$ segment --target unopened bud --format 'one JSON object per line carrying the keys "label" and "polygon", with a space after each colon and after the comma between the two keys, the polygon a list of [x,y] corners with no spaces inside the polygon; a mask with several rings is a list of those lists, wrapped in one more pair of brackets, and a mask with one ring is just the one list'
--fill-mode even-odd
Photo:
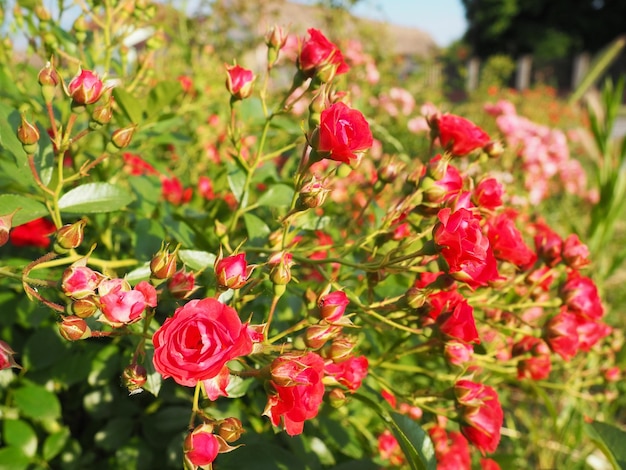
{"label": "unopened bud", "polygon": [[195,285],[195,274],[192,272],[187,272],[183,269],[175,272],[168,281],[167,286],[172,296],[178,299],[184,299],[193,294],[197,288]]}
{"label": "unopened bud", "polygon": [[90,128],[94,129],[107,124],[112,120],[113,114],[111,105],[111,101],[109,103],[95,107],[91,115],[91,119]]}
{"label": "unopened bud", "polygon": [[239,439],[244,432],[242,424],[240,420],[234,417],[230,417],[225,419],[219,424],[218,431],[219,436],[223,438],[227,442],[233,442]]}
{"label": "unopened bud", "polygon": [[38,81],[41,87],[42,95],[46,104],[50,104],[54,97],[56,89],[61,80],[51,60],[41,69],[38,75]]}
{"label": "unopened bud", "polygon": [[22,367],[17,364],[13,357],[15,353],[12,349],[9,344],[1,340],[0,341],[0,370],[12,368],[16,368],[21,369]]}
{"label": "unopened bud", "polygon": [[15,213],[20,209],[15,209],[12,213],[0,216],[0,247],[6,244],[9,239],[9,234],[12,227],[12,220]]}
{"label": "unopened bud", "polygon": [[70,311],[73,315],[83,319],[88,318],[92,316],[99,310],[99,306],[96,299],[92,296],[80,299],[77,299],[70,303],[69,308]]}
{"label": "unopened bud", "polygon": [[253,72],[237,65],[226,65],[227,75],[225,85],[234,100],[241,100],[250,96],[252,92],[252,89],[255,78]]}
{"label": "unopened bud", "polygon": [[502,142],[498,141],[492,141],[485,145],[483,149],[486,154],[491,158],[497,158],[501,156],[504,152],[504,148]]}
{"label": "unopened bud", "polygon": [[42,5],[37,5],[34,10],[35,14],[39,20],[39,21],[43,23],[47,22],[51,20],[51,13]]}
{"label": "unopened bud", "polygon": [[165,244],[161,248],[153,257],[150,263],[151,276],[156,279],[170,279],[176,271],[177,249],[170,253],[169,250],[169,244]]}
{"label": "unopened bud", "polygon": [[84,16],[80,15],[75,21],[73,25],[74,36],[79,43],[83,43],[87,39],[88,24]]}
{"label": "unopened bud", "polygon": [[147,370],[142,366],[135,363],[131,364],[124,369],[122,376],[122,380],[124,385],[131,393],[143,387],[147,381]]}
{"label": "unopened bud", "polygon": [[85,339],[91,337],[91,330],[84,320],[75,316],[63,317],[62,321],[58,325],[61,336],[69,341],[75,341]]}
{"label": "unopened bud", "polygon": [[270,279],[274,285],[281,285],[283,286],[287,284],[291,281],[291,266],[294,264],[292,260],[292,254],[284,252],[279,252],[272,256],[269,262],[272,266],[270,273]]}
{"label": "unopened bud", "polygon": [[395,158],[389,155],[385,155],[382,160],[380,166],[378,170],[378,177],[381,182],[386,183],[392,183],[396,179],[399,174],[405,167],[404,163],[399,161]]}
{"label": "unopened bud", "polygon": [[341,330],[341,327],[329,325],[329,324],[320,323],[320,324],[309,326],[304,333],[304,340],[307,347],[317,350],[321,348],[330,340],[337,336]]}
{"label": "unopened bud", "polygon": [[66,252],[71,249],[77,248],[83,242],[84,234],[84,228],[86,224],[86,220],[83,219],[73,224],[67,224],[57,230],[56,235],[55,250],[60,249],[56,252]]}
{"label": "unopened bud", "polygon": [[417,287],[412,287],[408,289],[405,295],[405,299],[408,306],[414,309],[421,308],[424,304],[427,298],[427,295],[424,290]]}
{"label": "unopened bud", "polygon": [[111,142],[115,148],[119,150],[125,148],[129,146],[132,140],[132,138],[137,128],[137,125],[131,125],[114,131],[111,137]]}
{"label": "unopened bud", "polygon": [[340,337],[333,340],[327,353],[328,358],[332,359],[333,362],[337,363],[342,362],[352,357],[352,353],[356,345],[349,339],[345,337]]}
{"label": "unopened bud", "polygon": [[304,184],[300,191],[297,203],[297,207],[303,209],[320,207],[324,202],[330,190],[326,186],[324,180],[320,180],[314,176],[312,180]]}
{"label": "unopened bud", "polygon": [[40,135],[39,131],[36,126],[27,121],[24,115],[22,113],[21,119],[21,123],[17,130],[17,138],[22,144],[24,151],[29,154],[33,154],[37,151]]}

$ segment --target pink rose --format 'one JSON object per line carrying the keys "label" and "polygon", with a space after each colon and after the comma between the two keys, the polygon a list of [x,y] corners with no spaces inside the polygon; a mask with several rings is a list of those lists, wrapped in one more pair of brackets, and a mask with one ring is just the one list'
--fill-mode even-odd
{"label": "pink rose", "polygon": [[236,311],[212,298],[200,300],[196,299],[177,309],[172,317],[168,318],[152,337],[155,349],[153,360],[155,368],[164,378],[172,377],[179,385],[194,387],[198,381],[202,381],[216,377],[228,361],[251,353],[252,343],[247,326],[241,322]]}
{"label": "pink rose", "polygon": [[227,90],[229,91],[234,99],[239,100],[244,99],[250,96],[252,92],[252,88],[255,77],[252,71],[236,65],[226,65],[227,74],[226,85]]}
{"label": "pink rose", "polygon": [[76,104],[83,105],[95,103],[99,99],[102,94],[104,86],[98,75],[91,71],[87,70],[80,70],[78,74],[71,80],[68,86],[68,90],[71,97]]}
{"label": "pink rose", "polygon": [[185,465],[185,468],[195,468],[207,466],[213,462],[219,453],[220,443],[216,435],[212,433],[212,426],[204,424],[197,427],[187,435],[183,445],[185,463],[191,464],[191,466]]}

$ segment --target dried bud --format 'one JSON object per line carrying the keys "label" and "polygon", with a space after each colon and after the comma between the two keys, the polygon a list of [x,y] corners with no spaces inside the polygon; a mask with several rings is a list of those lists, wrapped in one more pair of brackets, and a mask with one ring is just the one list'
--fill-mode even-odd
{"label": "dried bud", "polygon": [[9,234],[12,227],[12,220],[15,213],[20,209],[15,209],[12,213],[0,216],[0,247],[6,244],[9,239]]}
{"label": "dried bud", "polygon": [[220,422],[218,429],[219,436],[223,438],[227,442],[233,442],[239,439],[241,435],[245,432],[243,428],[242,424],[240,420],[234,417],[229,417]]}
{"label": "dried bud", "polygon": [[179,249],[175,249],[171,254],[168,249],[170,244],[167,244],[162,246],[160,250],[153,257],[150,264],[151,277],[155,279],[170,279],[176,271],[177,252]]}
{"label": "dried bud", "polygon": [[82,219],[80,221],[70,224],[65,225],[56,231],[55,251],[59,253],[63,253],[80,246],[83,241],[84,235],[84,228],[86,224],[86,220]]}
{"label": "dried bud", "polygon": [[27,121],[24,115],[22,113],[21,118],[21,123],[17,130],[17,138],[22,144],[24,151],[29,154],[33,154],[37,151],[38,147],[38,143],[40,136],[39,131],[36,126]]}
{"label": "dried bud", "polygon": [[142,388],[147,381],[147,370],[142,366],[138,364],[134,363],[126,367],[123,372],[122,376],[122,380],[124,385],[128,390],[131,393]]}
{"label": "dried bud", "polygon": [[122,128],[118,129],[114,131],[111,137],[111,142],[115,148],[119,150],[125,148],[129,146],[132,140],[132,138],[137,128],[136,124]]}
{"label": "dried bud", "polygon": [[85,339],[91,337],[91,330],[84,320],[75,316],[63,317],[62,321],[58,325],[61,336],[69,341],[75,341]]}

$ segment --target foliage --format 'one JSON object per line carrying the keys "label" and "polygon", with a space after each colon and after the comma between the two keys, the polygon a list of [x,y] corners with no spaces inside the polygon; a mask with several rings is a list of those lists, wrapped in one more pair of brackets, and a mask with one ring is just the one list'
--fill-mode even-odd
{"label": "foliage", "polygon": [[[28,62],[4,41],[0,71],[0,393],[2,418],[0,465],[12,468],[198,468],[286,468],[468,468],[486,465],[485,454],[504,469],[524,466],[585,468],[598,441],[611,452],[612,431],[596,426],[594,435],[585,424],[587,416],[610,422],[623,411],[623,339],[600,295],[606,271],[587,268],[602,252],[567,233],[586,226],[587,218],[574,227],[559,207],[580,207],[588,215],[596,207],[585,191],[571,191],[567,143],[556,130],[568,117],[548,88],[513,97],[494,112],[468,106],[454,110],[417,78],[401,89],[394,57],[378,56],[382,51],[339,38],[340,48],[315,29],[296,39],[277,24],[261,39],[244,26],[246,37],[229,36],[264,7],[254,4],[232,16],[223,2],[213,2],[213,16],[196,23],[170,7],[134,1],[85,1],[70,31],[39,3],[20,1],[6,20],[28,38]],[[590,118],[599,143],[613,114],[611,98],[621,85],[607,91],[602,105],[610,118]],[[547,188],[536,204],[525,177],[530,174]],[[503,126],[501,116],[515,120],[526,133],[521,137]],[[130,41],[137,30],[149,34],[143,42]],[[551,104],[539,116],[534,100]]]}

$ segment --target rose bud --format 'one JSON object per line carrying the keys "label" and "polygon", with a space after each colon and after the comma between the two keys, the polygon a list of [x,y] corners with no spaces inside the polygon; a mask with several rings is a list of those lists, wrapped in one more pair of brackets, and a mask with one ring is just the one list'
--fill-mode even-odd
{"label": "rose bud", "polygon": [[278,50],[282,49],[286,43],[288,35],[282,27],[277,25],[273,25],[265,36],[265,42],[268,47],[273,49]]}
{"label": "rose bud", "polygon": [[343,74],[349,70],[349,66],[345,62],[342,54],[338,47],[330,41],[317,29],[311,28],[307,30],[310,37],[302,45],[297,61],[298,67],[304,77],[309,78],[318,75],[321,81],[328,82],[336,75]]}
{"label": "rose bud", "polygon": [[281,295],[284,293],[285,287],[291,280],[291,267],[294,263],[292,259],[292,254],[281,251],[271,256],[268,262],[272,266],[270,272],[270,279],[274,285],[275,295]]}
{"label": "rose bud", "polygon": [[590,263],[589,255],[590,255],[588,247],[580,241],[579,237],[575,234],[570,234],[563,243],[562,250],[562,257],[564,261],[570,268],[578,270],[586,266]]}
{"label": "rose bud", "polygon": [[84,228],[86,224],[86,220],[83,219],[73,224],[67,224],[56,231],[56,241],[54,247],[58,253],[64,253],[71,249],[77,248],[82,243],[84,236]]}
{"label": "rose bud", "polygon": [[17,130],[17,137],[19,141],[20,141],[25,152],[29,154],[33,154],[37,151],[38,147],[38,143],[40,136],[38,128],[34,125],[27,121],[24,115],[22,113],[21,118],[21,123]]}
{"label": "rose bud", "polygon": [[502,205],[502,197],[504,193],[504,189],[500,183],[494,178],[486,178],[479,183],[474,190],[472,196],[472,201],[476,206],[487,209],[494,210]]}
{"label": "rose bud", "polygon": [[138,364],[134,363],[127,366],[124,370],[122,376],[122,380],[124,385],[130,393],[134,392],[140,389],[144,386],[147,381],[147,370],[142,366]]}
{"label": "rose bud", "polygon": [[355,346],[354,342],[349,339],[345,337],[340,337],[333,340],[325,355],[335,363],[342,362],[351,358]]}
{"label": "rose bud", "polygon": [[0,216],[0,247],[6,244],[10,237],[9,238],[10,231],[12,227],[12,221],[13,217],[18,210],[19,209],[15,209],[12,213]]}
{"label": "rose bud", "polygon": [[111,134],[111,143],[115,149],[120,150],[125,148],[129,146],[132,140],[132,138],[137,128],[136,124],[122,128],[118,129]]}
{"label": "rose bud", "polygon": [[74,104],[79,105],[85,105],[95,103],[100,97],[103,91],[104,86],[98,75],[91,71],[78,69],[80,70],[75,77],[71,80],[68,86],[68,90]]}
{"label": "rose bud", "polygon": [[88,297],[74,300],[69,306],[69,311],[74,315],[80,318],[84,319],[93,316],[99,309],[99,305],[95,297]]}
{"label": "rose bud", "polygon": [[0,370],[11,368],[22,368],[15,361],[13,357],[15,353],[9,345],[5,341],[0,340]]}
{"label": "rose bud", "polygon": [[82,299],[94,295],[95,290],[105,278],[101,273],[94,271],[88,267],[75,263],[64,271],[62,278],[61,287],[65,295],[74,299]]}
{"label": "rose bud", "polygon": [[41,69],[38,75],[38,81],[41,87],[43,97],[46,104],[50,104],[53,100],[56,89],[61,80],[52,62],[47,62],[45,66]]}
{"label": "rose bud", "polygon": [[217,438],[213,433],[213,425],[202,424],[188,434],[183,444],[184,458],[184,464],[186,469],[196,469],[199,467],[207,466],[213,462],[219,453],[220,444]]}
{"label": "rose bud", "polygon": [[321,348],[330,340],[337,336],[341,332],[341,327],[320,323],[320,324],[309,326],[304,333],[304,341],[307,346],[308,347],[316,350]]}
{"label": "rose bud", "polygon": [[183,269],[182,269],[175,272],[172,277],[168,281],[167,286],[172,296],[178,299],[183,299],[187,298],[195,292],[198,287],[195,286],[195,274],[192,272],[187,272]]}
{"label": "rose bud", "polygon": [[244,432],[242,424],[240,420],[234,417],[229,417],[220,422],[218,429],[218,435],[222,438],[227,442],[233,442],[239,439]]}
{"label": "rose bud", "polygon": [[451,365],[461,366],[470,361],[474,352],[473,345],[471,344],[456,340],[450,340],[445,343],[444,348],[444,357]]}
{"label": "rose bud", "polygon": [[439,139],[443,148],[456,156],[464,156],[488,144],[491,140],[488,134],[482,129],[470,121],[462,117],[450,114],[443,114],[432,119],[431,122],[433,132]]}
{"label": "rose bud", "polygon": [[91,337],[91,330],[84,320],[75,316],[65,316],[58,325],[61,336],[69,341],[75,341],[85,339]]}
{"label": "rose bud", "polygon": [[339,321],[345,312],[347,306],[350,302],[344,291],[335,291],[322,296],[318,301],[318,307],[320,311],[320,317],[330,323],[335,323]]}
{"label": "rose bud", "polygon": [[246,284],[255,266],[248,266],[246,262],[244,253],[229,256],[223,259],[220,254],[216,260],[214,267],[218,288],[222,290],[233,289],[239,289]]}
{"label": "rose bud", "polygon": [[151,276],[152,278],[161,280],[171,278],[176,271],[177,249],[170,253],[168,249],[170,244],[167,244],[162,246],[160,250],[153,257],[150,263]]}
{"label": "rose bud", "polygon": [[252,71],[241,67],[235,64],[234,66],[226,65],[227,74],[226,87],[234,100],[241,100],[247,98],[251,95],[253,84],[255,77]]}
{"label": "rose bud", "polygon": [[340,408],[345,405],[348,400],[343,390],[339,388],[333,388],[328,394],[328,398],[330,405],[334,408]]}
{"label": "rose bud", "polygon": [[319,180],[315,175],[311,180],[303,185],[300,191],[297,203],[297,207],[302,210],[319,207],[323,204],[330,190],[326,186],[326,180]]}

